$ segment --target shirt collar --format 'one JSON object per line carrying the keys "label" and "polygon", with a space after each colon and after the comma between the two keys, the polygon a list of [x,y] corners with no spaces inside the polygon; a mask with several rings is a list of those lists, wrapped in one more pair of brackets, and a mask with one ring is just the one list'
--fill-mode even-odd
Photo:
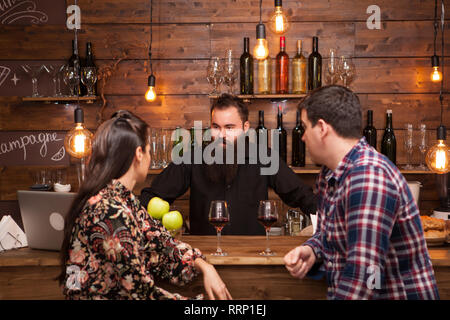
{"label": "shirt collar", "polygon": [[114,197],[118,196],[122,199],[133,202],[136,202],[136,198],[132,192],[126,187],[117,179],[113,179],[112,181],[107,187],[108,192]]}

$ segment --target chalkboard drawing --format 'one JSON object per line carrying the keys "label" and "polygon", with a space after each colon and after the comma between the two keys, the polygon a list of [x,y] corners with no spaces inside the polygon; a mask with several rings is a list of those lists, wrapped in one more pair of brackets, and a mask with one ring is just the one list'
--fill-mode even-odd
{"label": "chalkboard drawing", "polygon": [[39,24],[44,23],[48,21],[48,16],[46,13],[36,10],[36,1],[28,1],[30,0],[23,1],[18,0],[14,1],[4,1],[0,2],[0,20],[1,24],[11,24],[16,22],[19,20],[26,20],[33,24]]}
{"label": "chalkboard drawing", "polygon": [[11,70],[11,69],[5,66],[0,66],[0,87],[7,78]]}
{"label": "chalkboard drawing", "polygon": [[58,152],[54,154],[51,158],[51,160],[56,161],[60,161],[64,158],[65,154],[65,148],[63,145]]}

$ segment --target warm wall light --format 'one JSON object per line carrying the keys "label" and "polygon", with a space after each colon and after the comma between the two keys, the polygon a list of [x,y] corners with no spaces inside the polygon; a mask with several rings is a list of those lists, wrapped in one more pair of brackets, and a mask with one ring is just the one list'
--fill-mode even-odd
{"label": "warm wall light", "polygon": [[449,162],[450,156],[450,152],[448,147],[445,143],[446,135],[446,128],[442,125],[438,127],[437,134],[437,138],[438,142],[429,149],[426,156],[426,163],[429,169],[433,172],[438,174],[442,174],[446,173],[450,171]]}
{"label": "warm wall light", "polygon": [[262,0],[260,0],[260,5],[259,3],[260,11],[260,20],[256,27],[256,44],[253,51],[253,55],[255,59],[262,60],[266,59],[269,55],[269,51],[266,38],[265,26],[262,22]]}
{"label": "warm wall light", "polygon": [[275,10],[272,14],[270,18],[269,27],[271,31],[279,35],[283,34],[288,30],[289,26],[288,20],[286,15],[285,14],[282,9],[282,0],[275,0]]}
{"label": "warm wall light", "polygon": [[146,92],[145,97],[146,101],[151,102],[155,100],[156,98],[155,79],[155,78],[153,74],[151,74],[148,78],[148,89]]}
{"label": "warm wall light", "polygon": [[80,107],[76,107],[74,114],[75,122],[75,127],[70,130],[65,136],[64,145],[67,152],[72,156],[79,159],[87,157],[91,153],[93,136],[91,132],[84,127],[84,116],[83,111]]}
{"label": "warm wall light", "polygon": [[147,84],[148,88],[145,94],[145,97],[146,101],[150,102],[155,101],[157,95],[156,94],[156,89],[155,85],[156,79],[154,75],[153,76],[152,61],[151,62],[152,55],[151,51],[152,47],[152,8],[153,8],[152,4],[152,0],[150,2],[150,40],[148,56],[149,54],[150,77],[149,75]]}
{"label": "warm wall light", "polygon": [[438,82],[442,81],[442,74],[439,70],[439,57],[435,55],[433,55],[431,59],[432,60],[432,64],[433,70],[430,77],[433,82]]}

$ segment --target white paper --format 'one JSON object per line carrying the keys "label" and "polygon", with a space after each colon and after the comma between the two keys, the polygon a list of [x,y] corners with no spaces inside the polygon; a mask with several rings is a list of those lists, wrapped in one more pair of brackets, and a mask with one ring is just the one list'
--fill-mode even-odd
{"label": "white paper", "polygon": [[311,222],[313,226],[313,234],[315,234],[317,226],[317,214],[310,214]]}
{"label": "white paper", "polygon": [[1,225],[0,232],[0,252],[5,250],[9,250],[11,249],[24,247],[28,246],[26,235],[13,219],[9,216],[4,216],[0,224]]}

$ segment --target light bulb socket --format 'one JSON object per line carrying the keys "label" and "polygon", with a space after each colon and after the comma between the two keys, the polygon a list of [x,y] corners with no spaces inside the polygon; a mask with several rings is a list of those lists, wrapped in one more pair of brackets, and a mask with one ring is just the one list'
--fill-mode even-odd
{"label": "light bulb socket", "polygon": [[275,0],[274,3],[275,7],[281,7],[282,5],[282,0]]}
{"label": "light bulb socket", "polygon": [[155,87],[155,83],[156,79],[154,75],[152,73],[148,78],[148,86],[151,87]]}
{"label": "light bulb socket", "polygon": [[446,127],[442,125],[440,125],[437,129],[437,140],[446,140]]}
{"label": "light bulb socket", "polygon": [[82,109],[79,107],[77,107],[74,112],[74,122],[77,123],[84,123],[84,114],[83,109]]}
{"label": "light bulb socket", "polygon": [[431,61],[432,67],[439,67],[439,57],[437,55],[433,55],[431,58]]}
{"label": "light bulb socket", "polygon": [[256,39],[266,39],[266,36],[265,25],[261,23],[258,23],[256,27]]}

